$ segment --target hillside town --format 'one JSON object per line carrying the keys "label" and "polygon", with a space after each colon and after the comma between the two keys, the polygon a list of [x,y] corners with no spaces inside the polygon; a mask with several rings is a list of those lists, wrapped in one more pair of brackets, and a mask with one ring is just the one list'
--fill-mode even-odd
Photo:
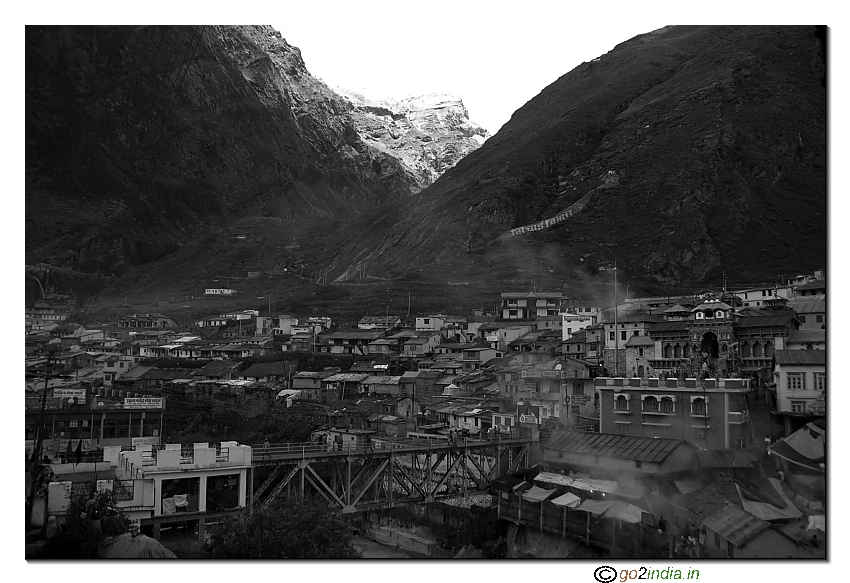
{"label": "hillside town", "polygon": [[[364,314],[355,325],[344,326],[323,315],[272,314],[251,306],[186,322],[165,313],[128,313],[103,325],[81,324],[74,315],[76,297],[49,294],[26,308],[26,481],[29,513],[28,538],[43,538],[65,518],[74,495],[86,489],[110,491],[129,528],[161,540],[179,524],[204,541],[206,525],[251,512],[275,496],[304,496],[312,485],[332,509],[361,516],[398,505],[401,491],[381,465],[352,502],[352,460],[359,458],[368,477],[371,455],[411,452],[411,464],[397,466],[407,477],[408,505],[420,492],[422,504],[494,508],[499,520],[513,525],[514,544],[519,530],[569,540],[613,557],[798,558],[825,556],[826,282],[823,270],[776,283],[733,290],[707,290],[687,296],[617,298],[612,305],[551,291],[501,292],[499,309],[477,310],[469,314]],[[170,415],[198,407],[229,409],[250,419],[270,410],[308,420],[308,440],[278,444],[259,434],[255,443],[238,443],[222,430],[216,442],[180,444],[180,432],[164,432]],[[423,557],[456,556],[397,525],[378,520],[374,539]],[[348,461],[348,487],[305,468],[309,457],[337,454]],[[288,477],[277,471],[295,455],[301,462],[299,491],[296,464]],[[436,447],[444,452],[424,470],[419,462]],[[276,468],[263,484],[253,474],[263,465]],[[467,470],[481,472],[471,482]]]}

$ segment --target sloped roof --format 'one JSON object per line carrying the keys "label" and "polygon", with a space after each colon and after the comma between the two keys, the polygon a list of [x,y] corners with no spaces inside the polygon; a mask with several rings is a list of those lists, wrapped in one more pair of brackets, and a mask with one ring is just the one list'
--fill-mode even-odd
{"label": "sloped roof", "polygon": [[651,332],[658,332],[680,330],[688,330],[690,325],[689,321],[665,321],[663,322],[653,323],[647,328]]}
{"label": "sloped roof", "polygon": [[324,378],[324,382],[361,382],[361,383],[371,375],[359,373],[338,373],[325,379]]}
{"label": "sloped roof", "polygon": [[740,508],[729,503],[721,503],[711,509],[702,517],[702,521],[706,526],[737,547],[741,547],[757,535],[770,527],[769,523],[756,517]]}
{"label": "sloped roof", "polygon": [[546,449],[553,449],[570,452],[658,463],[662,462],[670,453],[686,442],[680,440],[664,438],[649,438],[599,433],[590,433],[565,430],[559,431],[542,446]]}
{"label": "sloped roof", "polygon": [[787,307],[795,311],[800,314],[819,313],[825,313],[826,309],[826,302],[822,299],[817,299],[803,298],[801,299],[797,299],[791,300],[787,303]]}
{"label": "sloped roof", "polygon": [[565,344],[582,343],[587,342],[586,333],[585,329],[582,329],[574,334],[564,342]]}
{"label": "sloped roof", "polygon": [[656,343],[653,339],[647,336],[632,336],[625,345],[626,347],[645,346],[652,346]]}
{"label": "sloped roof", "polygon": [[741,317],[736,325],[738,328],[772,326],[787,326],[795,319],[795,315],[790,310],[785,313],[767,316]]}
{"label": "sloped roof", "polygon": [[707,301],[700,304],[694,308],[690,310],[692,312],[700,310],[711,309],[718,310],[731,310],[732,306],[720,301]]}
{"label": "sloped roof", "polygon": [[162,380],[185,379],[190,379],[195,371],[195,369],[182,369],[178,368],[166,369],[152,368],[138,377],[143,380]]}
{"label": "sloped roof", "polygon": [[826,342],[826,331],[822,329],[820,330],[795,330],[791,332],[786,341],[787,344],[798,343],[821,343]]}
{"label": "sloped roof", "polygon": [[691,309],[685,307],[680,304],[676,304],[664,310],[663,309],[663,313],[678,313],[685,312],[690,313]]}
{"label": "sloped roof", "polygon": [[369,339],[374,340],[383,337],[385,331],[377,330],[359,330],[357,331],[341,331],[327,334],[320,336],[321,338],[334,339]]}
{"label": "sloped roof", "polygon": [[794,291],[818,289],[826,289],[826,284],[825,280],[816,280],[811,282],[797,286]]}
{"label": "sloped roof", "polygon": [[234,368],[238,367],[241,364],[237,361],[221,360],[213,360],[194,372],[194,376],[202,376],[219,377],[231,374]]}
{"label": "sloped roof", "polygon": [[277,362],[259,363],[240,373],[240,376],[245,377],[263,377],[269,375],[286,375],[293,366],[283,361]]}
{"label": "sloped roof", "polygon": [[[617,318],[618,324],[625,323],[632,323],[647,322],[651,323],[660,322],[665,322],[664,318],[656,315],[646,314],[626,314]],[[613,323],[613,318],[609,319],[605,319],[607,323]]]}
{"label": "sloped roof", "polygon": [[825,365],[826,355],[826,350],[774,350],[774,357],[777,364],[782,365]]}

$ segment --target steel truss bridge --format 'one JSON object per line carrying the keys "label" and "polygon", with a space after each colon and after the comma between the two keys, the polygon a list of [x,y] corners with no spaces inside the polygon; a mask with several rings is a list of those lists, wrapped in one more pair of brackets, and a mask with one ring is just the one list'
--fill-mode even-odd
{"label": "steel truss bridge", "polygon": [[253,446],[253,468],[267,466],[274,468],[266,480],[254,490],[249,482],[248,509],[263,509],[279,496],[302,500],[311,488],[326,500],[331,508],[344,514],[399,506],[412,502],[427,502],[485,492],[490,482],[503,474],[529,465],[530,437],[493,437],[486,439],[466,439],[452,442],[412,438],[378,441],[371,446],[331,445],[311,443]]}

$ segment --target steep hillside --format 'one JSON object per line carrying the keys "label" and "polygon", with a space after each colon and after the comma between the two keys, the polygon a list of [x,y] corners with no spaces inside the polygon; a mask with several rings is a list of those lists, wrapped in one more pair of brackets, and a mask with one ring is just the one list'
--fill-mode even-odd
{"label": "steep hillside", "polygon": [[[564,75],[520,109],[499,132],[417,196],[378,215],[361,219],[358,239],[337,257],[335,274],[344,280],[362,263],[387,266],[439,264],[445,268],[482,263],[523,265],[545,259],[577,267],[606,265],[616,260],[648,284],[682,285],[719,279],[721,270],[769,282],[786,269],[813,270],[825,262],[826,178],[824,47],[816,27],[737,27],[675,26],[639,36]],[[529,234],[499,240],[507,230],[555,216],[582,200],[581,210],[565,220]]]}
{"label": "steep hillside", "polygon": [[468,112],[459,95],[451,94],[432,94],[408,97],[401,100],[375,100],[358,93],[339,88],[333,89],[351,103],[351,113],[355,128],[368,143],[400,160],[415,178],[418,186],[417,191],[432,184],[441,175],[469,153],[479,148],[490,135],[485,129],[470,121]]}
{"label": "steep hillside", "polygon": [[26,27],[26,263],[46,263],[80,271],[121,274],[130,265],[154,261],[239,216],[254,215],[303,220],[354,216],[379,204],[409,196],[419,183],[396,158],[362,140],[352,123],[348,104],[307,71],[298,49],[287,44],[273,28],[262,26]]}

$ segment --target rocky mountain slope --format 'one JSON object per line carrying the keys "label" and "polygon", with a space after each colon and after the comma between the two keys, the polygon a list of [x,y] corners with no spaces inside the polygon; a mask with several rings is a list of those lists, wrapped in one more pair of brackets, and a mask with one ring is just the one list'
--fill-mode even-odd
{"label": "rocky mountain slope", "polygon": [[[312,222],[347,218],[420,190],[471,146],[451,146],[447,131],[430,140],[436,145],[421,149],[421,164],[406,150],[401,161],[393,148],[367,133],[353,106],[309,73],[299,52],[269,26],[151,26],[139,27],[29,26],[26,30],[26,262],[43,263],[86,272],[121,274],[131,265],[154,261],[245,215],[279,218],[308,232]],[[454,135],[478,131],[456,117],[466,116],[459,100],[432,107],[408,107],[413,113],[396,123],[415,142],[427,143],[430,130],[446,122]]]}
{"label": "rocky mountain slope", "polygon": [[[361,263],[389,266],[481,264],[522,264],[541,260],[590,269],[616,261],[646,282],[673,286],[720,280],[722,269],[742,277],[771,281],[784,270],[816,269],[825,262],[826,189],[825,60],[823,30],[815,27],[709,26],[675,26],[644,34],[618,45],[610,52],[567,73],[518,110],[500,131],[415,198],[361,221],[359,238],[337,257],[336,272],[342,280]],[[509,230],[559,215],[581,200],[580,211],[519,236],[499,238]]]}
{"label": "rocky mountain slope", "polygon": [[490,135],[485,129],[470,121],[468,112],[458,94],[432,94],[408,97],[401,100],[375,100],[353,91],[335,87],[335,91],[351,103],[351,115],[355,128],[365,141],[376,148],[400,160],[415,178],[417,185],[416,192],[428,186],[466,155],[480,147]]}

